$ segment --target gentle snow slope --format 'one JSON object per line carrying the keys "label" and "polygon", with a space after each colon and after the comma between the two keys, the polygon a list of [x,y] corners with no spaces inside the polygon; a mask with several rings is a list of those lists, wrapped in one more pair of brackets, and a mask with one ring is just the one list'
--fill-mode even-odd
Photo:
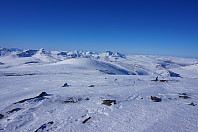
{"label": "gentle snow slope", "polygon": [[[102,132],[110,131],[117,132],[171,132],[179,131],[190,132],[197,132],[198,128],[198,87],[198,59],[192,59],[171,57],[149,56],[137,55],[123,56],[110,52],[99,54],[89,52],[85,54],[84,52],[65,52],[60,55],[56,55],[61,52],[47,52],[42,49],[29,57],[21,57],[17,56],[18,52],[26,56],[33,54],[31,50],[12,52],[1,48],[3,56],[0,57],[0,116],[0,132],[25,132],[32,131],[43,132],[47,131],[66,132]],[[182,77],[170,77],[177,74]],[[112,101],[112,103],[107,102]]]}

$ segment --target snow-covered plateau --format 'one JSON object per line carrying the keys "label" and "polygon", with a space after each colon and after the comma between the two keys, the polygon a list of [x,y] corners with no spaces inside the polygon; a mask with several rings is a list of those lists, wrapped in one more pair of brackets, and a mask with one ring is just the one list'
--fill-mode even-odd
{"label": "snow-covered plateau", "polygon": [[124,132],[198,132],[198,59],[190,58],[159,56],[137,55],[124,55],[108,51],[105,53],[87,52],[77,51],[72,52],[64,51],[47,51],[43,49],[37,50],[27,50],[0,48],[0,132],[43,132],[47,131],[66,132]]}

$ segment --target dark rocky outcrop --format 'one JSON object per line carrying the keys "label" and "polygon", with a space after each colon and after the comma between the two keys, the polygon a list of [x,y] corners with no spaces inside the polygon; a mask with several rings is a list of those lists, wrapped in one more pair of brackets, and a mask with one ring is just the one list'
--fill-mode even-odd
{"label": "dark rocky outcrop", "polygon": [[37,99],[35,98],[40,98],[47,95],[47,93],[46,92],[42,92],[40,95],[35,97],[26,99],[13,103],[13,104],[22,103],[28,100]]}
{"label": "dark rocky outcrop", "polygon": [[84,124],[85,123],[90,119],[92,118],[90,117],[89,117],[82,122]]}
{"label": "dark rocky outcrop", "polygon": [[187,94],[185,93],[177,93],[179,94],[179,98],[187,99],[192,97],[187,96]]}
{"label": "dark rocky outcrop", "polygon": [[69,86],[66,82],[62,87],[68,87]]}
{"label": "dark rocky outcrop", "polygon": [[[49,122],[46,124],[44,124],[35,131],[36,132],[40,131],[38,130],[43,130],[48,126],[53,124],[55,122],[52,121],[50,122]],[[48,130],[47,129],[47,131],[48,131]]]}
{"label": "dark rocky outcrop", "polygon": [[176,80],[164,80],[166,79],[159,80],[157,76],[155,80],[151,80],[151,81],[158,82],[165,82],[174,81],[178,81]]}
{"label": "dark rocky outcrop", "polygon": [[24,73],[26,74],[22,73],[3,73],[3,76],[26,76],[39,75],[35,73]]}
{"label": "dark rocky outcrop", "polygon": [[153,81],[158,82],[156,81],[164,82],[168,82],[168,80],[159,80],[157,76],[155,80],[150,80]]}
{"label": "dark rocky outcrop", "polygon": [[4,116],[5,115],[0,114],[0,118],[1,120]]}
{"label": "dark rocky outcrop", "polygon": [[89,98],[85,98],[84,100],[89,100]]}
{"label": "dark rocky outcrop", "polygon": [[158,77],[156,77],[155,80],[150,80],[153,81],[157,81],[155,82],[159,81],[158,78]]}
{"label": "dark rocky outcrop", "polygon": [[12,113],[16,111],[16,112],[22,109],[20,108],[17,108],[13,109],[7,112],[8,114]]}
{"label": "dark rocky outcrop", "polygon": [[179,98],[181,98],[185,99],[192,98],[190,97],[185,95],[183,96],[179,96]]}
{"label": "dark rocky outcrop", "polygon": [[76,103],[80,101],[87,100],[89,100],[89,98],[85,98],[77,97],[67,97],[65,101],[63,102],[66,103]]}
{"label": "dark rocky outcrop", "polygon": [[158,80],[161,82],[168,82],[170,80]]}
{"label": "dark rocky outcrop", "polygon": [[157,102],[161,102],[163,100],[161,98],[153,96],[150,97],[152,101]]}
{"label": "dark rocky outcrop", "polygon": [[82,100],[82,98],[77,98],[69,97],[63,102],[68,103],[76,103]]}
{"label": "dark rocky outcrop", "polygon": [[174,73],[176,72],[169,71],[170,78],[171,77],[181,77],[180,74]]}
{"label": "dark rocky outcrop", "polygon": [[103,100],[103,103],[102,104],[109,106],[113,105],[112,104],[112,103],[115,104],[116,104],[116,100]]}
{"label": "dark rocky outcrop", "polygon": [[23,63],[25,64],[29,64],[40,63],[37,61],[30,61],[28,62]]}
{"label": "dark rocky outcrop", "polygon": [[192,102],[189,104],[188,105],[194,106],[196,105]]}

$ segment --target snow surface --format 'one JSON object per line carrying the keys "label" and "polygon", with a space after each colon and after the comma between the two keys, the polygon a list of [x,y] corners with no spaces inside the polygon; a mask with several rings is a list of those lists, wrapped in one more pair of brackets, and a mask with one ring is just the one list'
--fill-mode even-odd
{"label": "snow surface", "polygon": [[[77,51],[72,52],[64,51],[45,51],[44,49],[36,50],[24,50],[0,48],[0,101],[0,131],[5,132],[50,131],[64,132],[75,131],[80,132],[105,131],[128,132],[126,131],[151,132],[173,132],[177,131],[194,132],[198,131],[198,116],[197,112],[198,108],[198,59],[188,58],[138,55],[124,55],[108,51],[105,53],[87,52]],[[115,100],[116,102],[110,106],[102,104],[104,100]],[[151,100],[151,96],[162,98],[162,102],[155,102]],[[42,92],[47,92],[44,96],[38,97]],[[67,87],[61,87],[67,82]]]}

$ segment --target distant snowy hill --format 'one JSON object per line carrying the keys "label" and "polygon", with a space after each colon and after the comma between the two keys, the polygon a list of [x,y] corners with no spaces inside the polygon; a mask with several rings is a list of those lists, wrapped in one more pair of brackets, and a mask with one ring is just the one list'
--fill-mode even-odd
{"label": "distant snowy hill", "polygon": [[[0,61],[0,69],[16,66],[20,67],[20,65],[25,65],[25,66],[33,64],[37,66],[45,63],[63,64],[68,65],[75,67],[78,65],[78,67],[83,67],[89,69],[91,68],[100,71],[101,73],[112,74],[138,75],[149,75],[164,76],[179,77],[183,77],[179,74],[185,75],[180,69],[194,65],[198,63],[197,59],[170,57],[151,56],[143,55],[128,55],[126,56],[122,54],[115,52],[108,51],[104,53],[100,53],[88,51],[82,52],[84,51],[47,51],[43,49],[35,50],[28,49],[26,50],[22,50],[15,48],[14,49],[0,48],[0,56],[1,54]],[[88,59],[82,59],[84,58],[90,58]],[[16,62],[13,65],[12,62]]]}

